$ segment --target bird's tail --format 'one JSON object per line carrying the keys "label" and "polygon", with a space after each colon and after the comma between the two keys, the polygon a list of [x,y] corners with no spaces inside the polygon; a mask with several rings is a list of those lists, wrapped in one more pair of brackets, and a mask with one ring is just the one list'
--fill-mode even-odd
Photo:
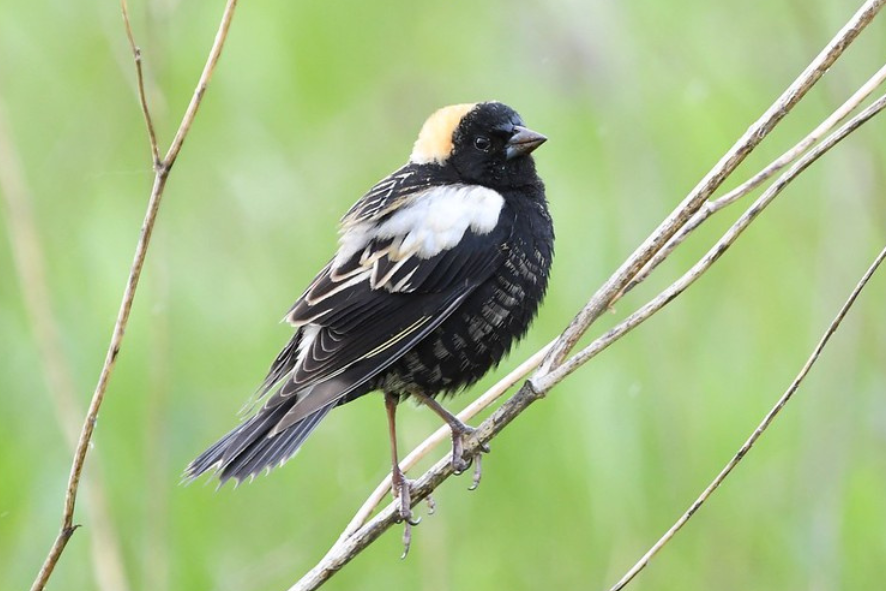
{"label": "bird's tail", "polygon": [[279,405],[273,408],[264,408],[255,415],[224,436],[188,465],[185,471],[185,479],[189,481],[214,468],[222,484],[232,478],[238,482],[255,476],[265,469],[270,469],[282,464],[293,456],[311,433],[335,404],[321,408],[278,433],[271,435],[273,429],[288,411],[288,405]]}

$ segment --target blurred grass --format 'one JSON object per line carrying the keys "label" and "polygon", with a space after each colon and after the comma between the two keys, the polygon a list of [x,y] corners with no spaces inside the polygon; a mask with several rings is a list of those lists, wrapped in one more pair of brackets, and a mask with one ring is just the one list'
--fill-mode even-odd
{"label": "blurred grass", "polygon": [[[798,73],[854,10],[854,3],[806,2],[509,2],[418,4],[401,0],[388,3],[244,2],[238,10],[224,56],[172,178],[116,374],[100,417],[90,464],[101,461],[132,589],[285,589],[316,561],[388,468],[382,401],[372,396],[334,413],[287,468],[240,489],[177,485],[182,466],[228,428],[290,330],[276,322],[335,247],[335,221],[365,189],[404,161],[423,118],[443,104],[497,97],[552,139],[538,154],[559,236],[550,295],[529,337],[498,375],[559,332],[591,293]],[[389,534],[331,581],[329,589],[598,589],[616,580],[687,505],[730,456],[787,384],[886,236],[883,121],[874,121],[796,182],[712,271],[666,311],[576,374],[496,441],[479,490],[468,495],[463,480],[450,481],[436,496],[438,512],[419,526],[410,558],[399,562],[399,534]],[[134,91],[133,70],[116,2],[0,4],[0,95],[30,190],[49,269],[54,310],[84,409],[99,373],[152,179],[148,147]],[[876,277],[788,411],[713,501],[635,584],[636,589],[876,588],[886,553],[886,280]],[[56,532],[70,457],[53,411],[13,270],[5,213],[0,209],[0,434],[0,589],[28,586]],[[162,147],[169,141],[193,89],[221,13],[221,3],[155,2],[131,5]],[[876,21],[820,85],[741,170],[752,173],[810,129],[879,66],[886,49],[886,23]],[[644,286],[618,306],[626,313],[692,262],[729,222],[729,213],[709,224]],[[53,589],[95,589],[88,535],[78,532],[57,569]],[[403,413],[403,440],[413,445],[438,424],[428,412],[411,409]]]}

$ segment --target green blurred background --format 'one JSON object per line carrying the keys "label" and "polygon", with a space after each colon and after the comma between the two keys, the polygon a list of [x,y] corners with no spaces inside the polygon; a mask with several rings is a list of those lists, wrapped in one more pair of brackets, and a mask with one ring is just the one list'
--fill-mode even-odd
{"label": "green blurred background", "polygon": [[[603,1],[278,2],[242,1],[214,80],[171,178],[119,363],[100,416],[86,472],[87,488],[100,471],[118,553],[93,546],[94,521],[81,501],[76,521],[82,524],[56,570],[52,590],[284,590],[317,561],[389,467],[383,402],[375,395],[333,413],[288,466],[241,488],[178,484],[184,465],[228,429],[290,331],[277,321],[336,246],[336,220],[366,188],[405,161],[423,118],[444,104],[495,98],[510,104],[550,140],[536,156],[547,185],[559,241],[550,294],[530,335],[496,374],[500,376],[558,333],[592,293],[798,73],[861,3],[820,0],[620,2]],[[492,444],[480,489],[469,494],[467,478],[449,480],[436,495],[438,510],[415,530],[411,555],[400,562],[400,530],[389,533],[329,582],[328,589],[602,589],[613,583],[681,513],[735,451],[789,383],[853,285],[886,240],[884,120],[875,120],[798,180],[702,280],[655,318],[575,374]],[[129,50],[115,1],[0,3],[0,110],[28,192],[47,268],[52,309],[41,311],[59,328],[81,418],[102,364],[153,176]],[[886,544],[886,277],[877,275],[792,404],[725,486],[636,582],[635,589],[874,589],[882,585]],[[15,272],[9,210],[1,208],[0,225],[0,589],[28,587],[57,531],[71,457]],[[152,106],[162,147],[168,146],[209,50],[223,2],[131,1],[134,31],[143,50]],[[744,179],[810,130],[881,65],[886,51],[886,16],[881,16],[786,122],[740,170]],[[719,215],[595,330],[601,330],[644,302],[697,258],[738,213]],[[402,413],[402,445],[416,444],[439,423],[432,413],[411,407]]]}

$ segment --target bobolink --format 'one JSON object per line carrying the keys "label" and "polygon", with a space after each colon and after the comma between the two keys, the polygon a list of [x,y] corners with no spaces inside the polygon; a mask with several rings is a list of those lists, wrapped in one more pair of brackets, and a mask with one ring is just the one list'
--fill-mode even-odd
{"label": "bobolink", "polygon": [[552,259],[554,235],[543,186],[530,153],[547,139],[526,127],[517,112],[499,102],[451,105],[437,111],[424,123],[408,163],[375,185],[342,217],[339,250],[284,317],[297,331],[275,360],[259,390],[260,397],[274,391],[257,413],[219,440],[189,465],[185,474],[192,479],[214,467],[222,483],[253,476],[290,458],[332,408],[379,389],[384,395],[391,433],[393,494],[400,498],[400,517],[411,524],[409,484],[398,465],[395,430],[396,404],[409,396],[432,408],[452,429],[454,471],[461,472],[469,466],[463,455],[463,439],[472,429],[443,408],[433,397],[451,394],[479,380],[524,335],[545,293]]}

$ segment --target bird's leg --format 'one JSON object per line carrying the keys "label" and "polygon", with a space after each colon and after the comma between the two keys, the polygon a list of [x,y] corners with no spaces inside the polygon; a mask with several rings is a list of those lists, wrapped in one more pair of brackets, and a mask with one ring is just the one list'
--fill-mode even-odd
{"label": "bird's leg", "polygon": [[489,452],[489,447],[483,443],[480,448],[473,456],[471,461],[464,461],[464,441],[475,430],[463,422],[434,399],[422,393],[414,392],[413,394],[425,405],[431,409],[447,423],[451,430],[452,436],[452,466],[455,473],[460,474],[468,468],[472,461],[474,465],[473,483],[470,489],[475,489],[479,484],[481,476],[481,452]]}
{"label": "bird's leg", "polygon": [[392,493],[395,499],[399,499],[399,515],[404,524],[404,532],[403,537],[404,551],[401,558],[405,558],[409,551],[411,540],[411,527],[419,523],[420,519],[413,518],[411,507],[411,483],[406,477],[399,465],[395,418],[398,399],[396,395],[385,393],[385,402],[388,421],[392,460],[392,471],[391,475]]}

